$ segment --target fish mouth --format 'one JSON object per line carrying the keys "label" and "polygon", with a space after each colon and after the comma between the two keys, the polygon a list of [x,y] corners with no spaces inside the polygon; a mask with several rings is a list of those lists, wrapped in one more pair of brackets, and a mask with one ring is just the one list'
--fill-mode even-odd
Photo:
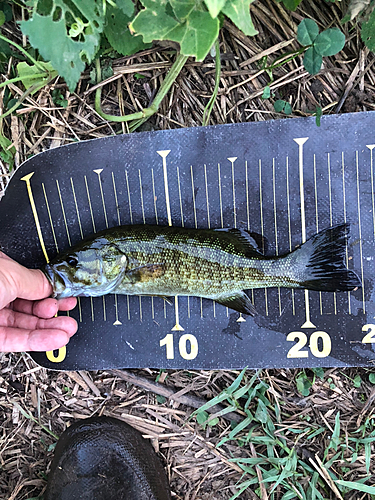
{"label": "fish mouth", "polygon": [[42,270],[48,280],[52,286],[53,290],[52,297],[58,299],[72,296],[71,284],[66,279],[63,274],[61,274],[53,268],[53,266],[46,264]]}

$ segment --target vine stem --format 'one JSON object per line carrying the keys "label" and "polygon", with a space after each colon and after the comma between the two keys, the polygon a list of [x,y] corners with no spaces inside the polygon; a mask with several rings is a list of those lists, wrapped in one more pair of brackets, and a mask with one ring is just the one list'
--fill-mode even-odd
{"label": "vine stem", "polygon": [[43,66],[39,64],[37,60],[32,57],[25,49],[15,42],[0,34],[0,39],[3,40],[11,45],[15,46],[18,50],[22,53],[39,69],[43,72],[45,73],[45,68],[43,68]]}
{"label": "vine stem", "polygon": [[202,124],[204,126],[208,125],[210,117],[216,98],[217,98],[220,81],[221,71],[220,45],[218,38],[214,43],[215,51],[215,84],[214,88],[213,93],[207,105],[204,110]]}
{"label": "vine stem", "polygon": [[[95,99],[95,110],[101,117],[109,121],[120,122],[133,121],[131,128],[133,130],[138,127],[151,116],[156,113],[163,99],[180,73],[188,58],[186,55],[179,54],[164,80],[154,99],[152,104],[147,108],[145,108],[141,111],[123,116],[110,115],[103,112],[101,108],[101,86],[96,90]],[[101,70],[99,57],[96,60],[97,82],[101,80]]]}

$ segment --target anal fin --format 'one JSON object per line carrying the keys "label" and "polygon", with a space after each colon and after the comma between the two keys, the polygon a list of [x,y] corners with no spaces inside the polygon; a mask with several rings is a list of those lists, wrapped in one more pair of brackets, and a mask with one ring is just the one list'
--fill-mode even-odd
{"label": "anal fin", "polygon": [[251,303],[250,299],[246,293],[241,291],[231,295],[223,296],[215,299],[216,302],[229,308],[237,311],[241,313],[253,316],[257,314],[256,310],[252,303]]}

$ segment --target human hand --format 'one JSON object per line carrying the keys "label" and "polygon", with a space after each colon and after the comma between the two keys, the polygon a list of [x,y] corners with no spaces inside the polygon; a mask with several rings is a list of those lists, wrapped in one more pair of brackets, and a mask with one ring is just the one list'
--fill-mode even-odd
{"label": "human hand", "polygon": [[67,311],[73,309],[77,302],[76,298],[67,298],[60,300],[49,298],[52,293],[52,286],[41,271],[28,269],[22,266],[4,254],[0,251],[0,352],[45,351],[57,349],[67,344],[70,338],[77,330],[77,323],[73,318],[65,316],[54,317],[58,311]]}

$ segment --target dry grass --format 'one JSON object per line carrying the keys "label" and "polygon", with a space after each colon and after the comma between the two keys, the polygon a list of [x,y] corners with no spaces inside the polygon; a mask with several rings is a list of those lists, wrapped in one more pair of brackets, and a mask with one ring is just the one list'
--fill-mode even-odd
{"label": "dry grass", "polygon": [[[189,417],[193,409],[218,394],[232,383],[238,373],[230,371],[173,371],[161,373],[148,369],[135,371],[133,378],[128,371],[63,373],[48,371],[35,365],[26,354],[2,354],[0,358],[0,395],[1,419],[0,454],[0,499],[20,500],[36,497],[42,493],[56,437],[74,420],[98,414],[107,414],[123,419],[140,430],[153,444],[164,461],[175,499],[229,499],[236,491],[235,485],[241,478],[241,469],[229,459],[236,457],[254,457],[268,452],[262,443],[241,447],[233,440],[216,449],[217,442],[230,433],[231,425],[227,419],[220,418],[218,424],[205,430]],[[296,13],[289,13],[271,0],[263,0],[251,6],[259,36],[248,38],[227,22],[221,32],[222,73],[219,94],[211,116],[211,124],[256,121],[283,117],[274,112],[272,101],[261,98],[264,87],[269,84],[277,96],[291,102],[294,117],[305,116],[318,105],[327,113],[371,110],[375,108],[374,56],[361,43],[357,26],[351,24],[343,26],[347,39],[346,48],[335,57],[325,58],[324,67],[318,76],[307,75],[300,56],[273,71],[273,82],[264,67],[300,47],[295,38],[296,26],[303,17],[313,17],[323,27],[337,26],[343,16],[339,6],[321,2],[304,2]],[[354,436],[363,437],[374,430],[374,386],[368,382],[368,371],[354,369],[326,370],[324,380],[316,379],[308,397],[302,397],[296,388],[295,378],[299,372],[282,370],[261,372],[257,377],[269,386],[265,395],[274,411],[280,407],[277,431],[302,459],[316,466],[319,477],[325,476],[319,463],[328,447],[335,427],[335,415],[340,411],[343,446]],[[75,94],[70,94],[63,82],[57,80],[48,88],[26,98],[22,109],[4,123],[4,134],[11,139],[16,149],[16,165],[38,152],[74,141],[106,136],[126,130],[126,125],[106,123],[94,110],[94,88],[88,72],[83,75]],[[103,83],[103,110],[108,113],[119,114],[137,111],[148,105],[175,57],[169,45],[156,46],[135,56],[113,60],[114,75]],[[144,125],[144,130],[200,126],[203,112],[214,86],[214,61],[208,57],[203,63],[189,61],[156,115]],[[362,445],[353,464],[349,447],[333,460],[330,470],[353,482],[366,476],[366,454]],[[56,106],[51,97],[53,89],[59,89],[68,102],[67,109]],[[269,498],[264,488],[256,492],[249,489],[240,498]],[[0,189],[4,188],[8,179],[7,168],[0,163]],[[344,499],[370,499],[370,495],[350,491]],[[326,485],[326,498],[339,498],[330,485]],[[16,97],[24,93],[21,88],[10,84],[11,93]],[[321,433],[309,440],[305,435],[311,429],[321,429]],[[361,386],[355,388],[353,380],[357,374],[362,378]],[[330,448],[326,461],[335,456],[335,450]],[[160,374],[159,385],[149,386]],[[374,458],[374,444],[370,444],[370,456]],[[262,479],[262,471],[257,467],[258,478]],[[282,496],[276,488],[274,499]],[[302,487],[307,487],[306,479],[301,479]],[[233,418],[244,418],[240,411]],[[146,77],[138,80],[137,73]]]}

